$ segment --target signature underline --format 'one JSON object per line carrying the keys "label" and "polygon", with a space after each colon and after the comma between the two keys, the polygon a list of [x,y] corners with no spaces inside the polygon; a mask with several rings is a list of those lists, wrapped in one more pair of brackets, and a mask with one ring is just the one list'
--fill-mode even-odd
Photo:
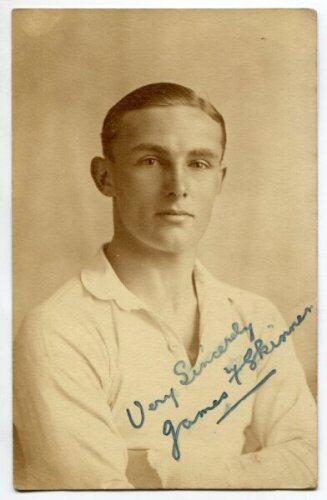
{"label": "signature underline", "polygon": [[273,369],[261,380],[250,390],[245,394],[235,403],[226,410],[224,414],[220,417],[216,423],[219,424],[224,420],[227,415],[231,412],[243,401],[252,394],[264,384],[272,375],[276,374],[277,370]]}

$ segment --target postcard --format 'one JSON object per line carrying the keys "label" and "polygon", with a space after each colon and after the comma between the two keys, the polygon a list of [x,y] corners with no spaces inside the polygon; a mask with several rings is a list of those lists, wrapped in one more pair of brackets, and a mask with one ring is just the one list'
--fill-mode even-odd
{"label": "postcard", "polygon": [[317,487],[316,356],[317,285],[316,280],[316,11],[306,9],[36,9],[13,9],[13,181],[14,337],[13,360],[14,428],[14,487],[18,490],[230,490],[313,489]]}

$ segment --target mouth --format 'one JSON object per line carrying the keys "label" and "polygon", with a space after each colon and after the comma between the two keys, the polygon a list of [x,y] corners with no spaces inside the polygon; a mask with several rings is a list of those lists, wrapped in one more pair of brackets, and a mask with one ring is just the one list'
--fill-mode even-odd
{"label": "mouth", "polygon": [[194,215],[188,212],[182,210],[178,210],[168,209],[170,210],[165,210],[157,213],[156,215],[161,216],[168,216],[183,217],[187,216],[192,217],[194,217]]}
{"label": "mouth", "polygon": [[157,213],[156,216],[160,218],[160,220],[165,222],[166,223],[176,225],[183,225],[189,221],[193,218],[194,218],[194,215],[186,211],[182,210],[176,210],[170,209],[168,210],[164,210]]}

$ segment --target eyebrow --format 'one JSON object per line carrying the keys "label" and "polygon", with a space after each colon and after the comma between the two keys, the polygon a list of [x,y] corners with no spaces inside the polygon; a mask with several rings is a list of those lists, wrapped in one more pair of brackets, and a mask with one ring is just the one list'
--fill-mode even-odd
{"label": "eyebrow", "polygon": [[213,151],[209,149],[205,148],[196,148],[198,149],[194,149],[189,152],[189,156],[200,156],[212,158],[219,158],[219,155]]}
{"label": "eyebrow", "polygon": [[[146,151],[150,151],[155,152],[159,154],[169,155],[170,153],[168,150],[159,145],[154,144],[150,143],[141,143],[131,148],[131,152]],[[197,148],[188,152],[188,156],[195,157],[197,156],[211,158],[215,158],[213,159],[219,158],[219,155],[211,150],[206,148]]]}
{"label": "eyebrow", "polygon": [[141,143],[131,148],[132,153],[133,152],[144,151],[151,151],[156,152],[160,154],[169,154],[169,151],[162,147],[158,145],[150,143]]}

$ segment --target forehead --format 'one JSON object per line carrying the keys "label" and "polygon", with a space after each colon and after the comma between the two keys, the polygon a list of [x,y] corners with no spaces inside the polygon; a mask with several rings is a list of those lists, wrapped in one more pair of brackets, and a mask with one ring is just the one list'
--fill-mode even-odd
{"label": "forehead", "polygon": [[119,123],[116,137],[114,143],[125,148],[133,148],[140,143],[152,143],[160,145],[169,149],[180,148],[185,149],[206,147],[218,151],[222,150],[222,138],[223,134],[221,125],[200,109],[188,106],[180,105],[173,106],[146,108],[127,112],[122,118]]}

